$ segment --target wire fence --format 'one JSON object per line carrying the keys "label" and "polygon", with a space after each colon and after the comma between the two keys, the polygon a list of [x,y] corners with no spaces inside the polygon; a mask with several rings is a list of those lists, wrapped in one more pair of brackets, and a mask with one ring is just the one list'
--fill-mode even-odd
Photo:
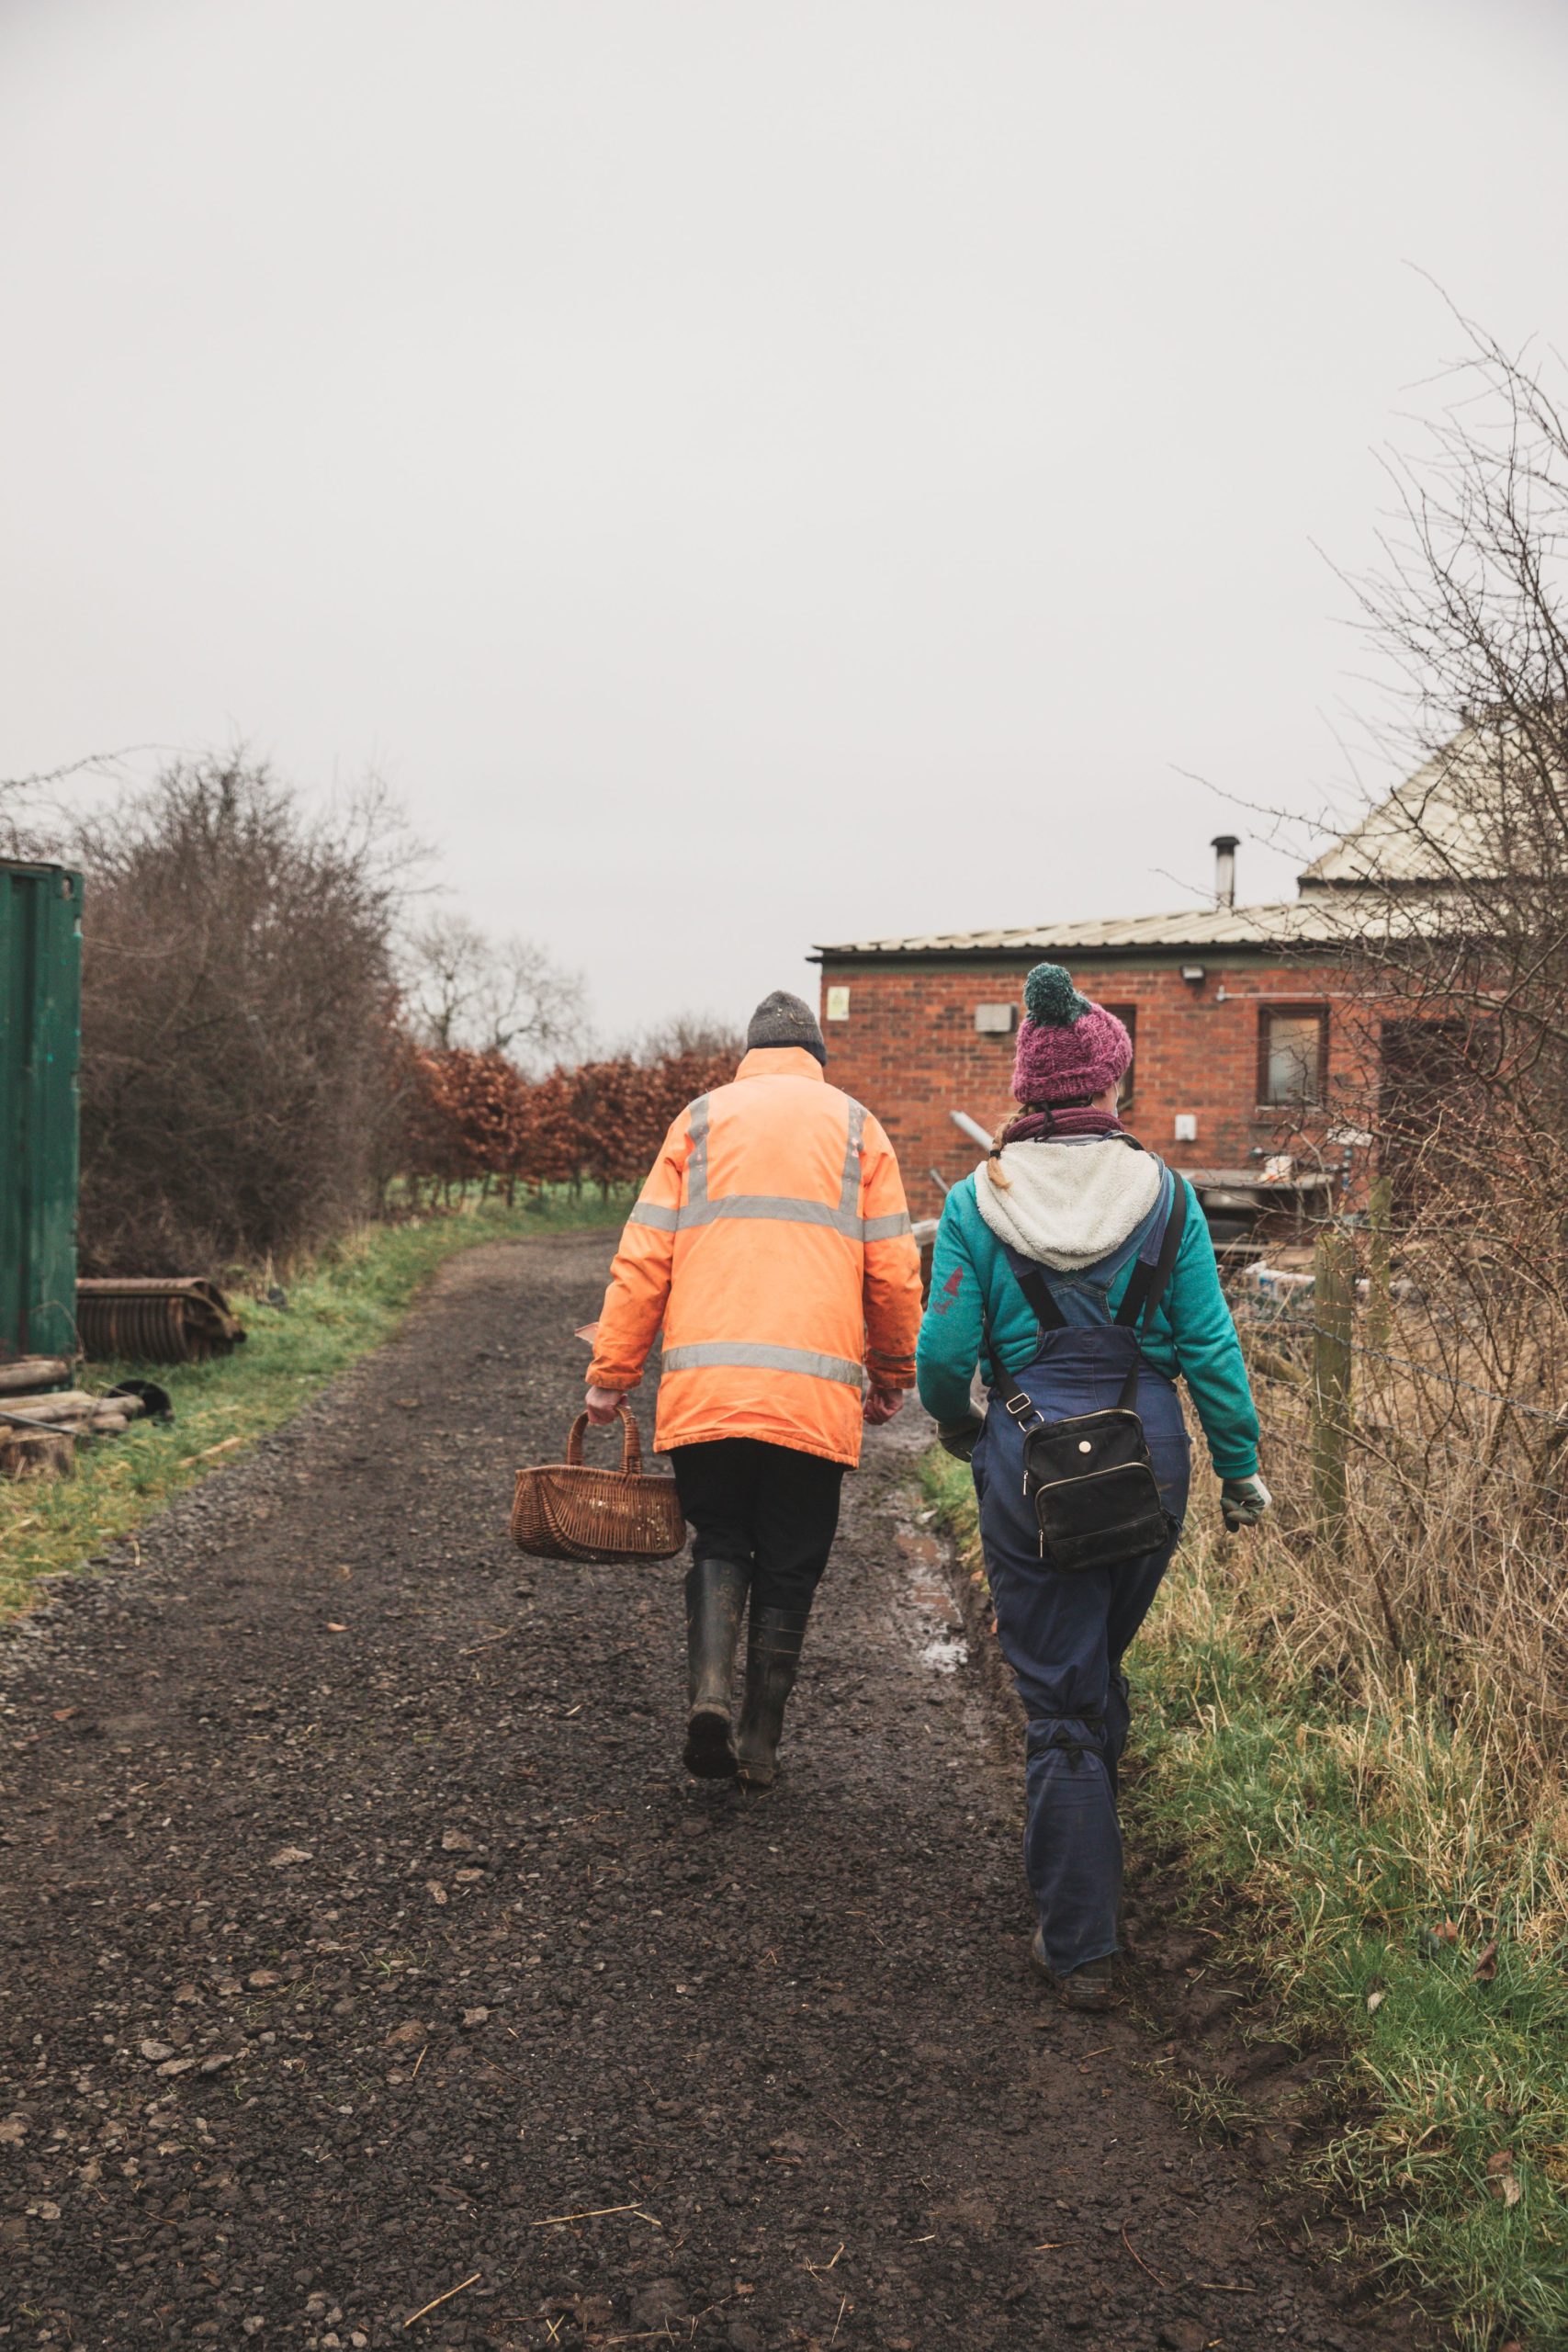
{"label": "wire fence", "polygon": [[[1257,1337],[1274,1341],[1339,1345],[1359,1359],[1383,1363],[1546,1423],[1568,1428],[1568,1406],[1543,1403],[1473,1381],[1441,1365],[1381,1347],[1318,1321],[1310,1278],[1301,1288],[1276,1301],[1231,1301],[1235,1323],[1243,1338]],[[1424,1302],[1421,1311],[1428,1322],[1445,1322],[1450,1329],[1464,1328],[1459,1316]],[[1294,1385],[1283,1376],[1259,1367],[1258,1377],[1287,1386]],[[1300,1377],[1304,1384],[1311,1377],[1309,1365],[1303,1363]]]}
{"label": "wire fence", "polygon": [[1261,1424],[1262,1466],[1279,1506],[1268,1548],[1221,1553],[1227,1606],[1297,1664],[1382,1705],[1414,1691],[1451,1728],[1466,1724],[1508,1773],[1535,1774],[1568,1764],[1568,1305],[1556,1290],[1556,1226],[1494,1252],[1446,1230],[1391,1238],[1348,1221],[1319,1229],[1312,1249],[1258,1282],[1249,1272],[1227,1283]]}
{"label": "wire fence", "polygon": [[[1450,1389],[1468,1394],[1568,1431],[1568,1408],[1543,1406],[1478,1384],[1438,1367],[1370,1346],[1354,1340],[1345,1343],[1352,1355],[1407,1370],[1425,1379],[1431,1379]],[[1310,1367],[1303,1365],[1295,1380],[1252,1363],[1248,1366],[1254,1377],[1284,1388],[1305,1387],[1311,1380]],[[1302,1334],[1314,1339],[1325,1335],[1317,1325],[1297,1326]]]}
{"label": "wire fence", "polygon": [[[1427,1497],[1436,1514],[1451,1520],[1455,1508],[1475,1532],[1495,1526],[1496,1510],[1556,1514],[1565,1497],[1558,1476],[1560,1448],[1568,1436],[1568,1407],[1555,1397],[1555,1351],[1544,1341],[1538,1349],[1544,1377],[1529,1394],[1518,1393],[1488,1349],[1499,1341],[1517,1363],[1521,1335],[1503,1306],[1491,1317],[1483,1300],[1456,1306],[1407,1282],[1396,1295],[1384,1266],[1382,1282],[1356,1281],[1353,1238],[1343,1227],[1320,1232],[1311,1272],[1280,1286],[1235,1284],[1232,1305],[1247,1352],[1265,1441],[1278,1459],[1302,1462],[1314,1532],[1337,1548],[1343,1540],[1353,1485],[1361,1506],[1375,1500],[1380,1476],[1404,1509]],[[1434,1354],[1416,1352],[1429,1336]]]}

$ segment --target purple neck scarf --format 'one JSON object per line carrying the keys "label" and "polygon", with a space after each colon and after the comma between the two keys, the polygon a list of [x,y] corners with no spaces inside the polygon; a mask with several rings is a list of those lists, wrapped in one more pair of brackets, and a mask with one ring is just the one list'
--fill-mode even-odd
{"label": "purple neck scarf", "polygon": [[1006,1125],[997,1141],[998,1147],[1013,1142],[1044,1138],[1104,1137],[1126,1132],[1118,1116],[1087,1106],[1058,1108],[1027,1108]]}

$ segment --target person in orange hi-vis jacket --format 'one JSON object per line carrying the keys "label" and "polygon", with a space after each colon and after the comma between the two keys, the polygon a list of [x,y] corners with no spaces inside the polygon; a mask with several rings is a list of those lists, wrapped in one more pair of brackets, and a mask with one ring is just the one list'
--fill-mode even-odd
{"label": "person in orange hi-vis jacket", "polygon": [[[797,997],[775,990],[756,1009],[736,1080],[698,1100],[675,1120],[622,1235],[595,1339],[586,1402],[591,1419],[607,1423],[638,1380],[661,1323],[663,1342],[656,1444],[671,1457],[682,1510],[694,1532],[687,1580],[688,1719],[683,1761],[694,1775],[768,1787],[810,1608],[835,1535],[843,1471],[858,1464],[862,1424],[889,1420],[913,1385],[920,1300],[919,1260],[895,1154],[876,1119],[825,1080],[826,1049],[815,1015]],[[744,1701],[737,1736],[730,1707],[739,1624],[750,1600]]]}

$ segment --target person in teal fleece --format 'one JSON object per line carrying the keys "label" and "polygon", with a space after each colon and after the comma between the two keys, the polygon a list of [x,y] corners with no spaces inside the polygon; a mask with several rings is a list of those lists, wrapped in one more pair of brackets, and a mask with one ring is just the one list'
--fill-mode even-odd
{"label": "person in teal fleece", "polygon": [[[1038,1916],[1032,1957],[1071,2007],[1100,2009],[1110,2002],[1121,1935],[1122,1846],[1117,1818],[1117,1770],[1128,1730],[1128,1687],[1121,1664],[1172,1556],[1187,1500],[1190,1452],[1175,1380],[1186,1380],[1222,1489],[1222,1508],[1232,1529],[1257,1521],[1271,1500],[1258,1470],[1258,1421],[1205,1220],[1189,1182],[1140,1148],[1116,1117],[1117,1091],[1133,1056],[1125,1025],[1078,993],[1061,967],[1038,965],[1027,978],[1012,1091],[1023,1108],[977,1171],[949,1192],[939,1228],[918,1352],[919,1393],[948,1449],[972,1463],[998,1633],[1028,1714],[1026,1869]],[[1157,1550],[1112,1566],[1065,1571],[1051,1565],[1024,1480],[1021,1420],[995,1402],[983,1417],[971,1401],[976,1366],[992,1390],[999,1365],[1045,1422],[1114,1405],[1131,1343],[1112,1322],[1140,1261],[1153,1267],[1177,1206],[1179,1186],[1186,1212],[1163,1294],[1136,1330],[1137,1408],[1172,1534]],[[1055,1322],[1045,1329],[1020,1283],[1043,1279]]]}
{"label": "person in teal fleece", "polygon": [[[1032,1362],[1039,1341],[1036,1318],[1010,1268],[1003,1242],[982,1217],[976,1189],[989,1178],[978,1171],[950,1191],[935,1240],[930,1295],[919,1336],[917,1363],[919,1398],[953,1450],[964,1454],[979,1424],[970,1396],[976,1365],[987,1388],[993,1371],[981,1340],[982,1301],[1003,1364],[1015,1373]],[[1193,1401],[1227,1510],[1241,1524],[1253,1516],[1258,1467],[1258,1423],[1240,1345],[1221,1284],[1212,1238],[1190,1182],[1180,1176],[1190,1204],[1185,1230],[1167,1295],[1143,1333],[1143,1354],[1168,1378],[1183,1377]],[[1125,1254],[1105,1290],[1105,1305],[1112,1317],[1126,1288],[1138,1251]],[[1018,1147],[1005,1144],[1002,1160]]]}

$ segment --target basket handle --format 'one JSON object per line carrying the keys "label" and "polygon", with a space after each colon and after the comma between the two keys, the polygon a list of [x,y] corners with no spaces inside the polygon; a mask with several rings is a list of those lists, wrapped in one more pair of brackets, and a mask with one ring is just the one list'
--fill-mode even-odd
{"label": "basket handle", "polygon": [[[623,1447],[622,1472],[638,1476],[643,1468],[639,1431],[635,1418],[626,1407],[623,1405],[615,1408],[623,1426]],[[588,1416],[585,1410],[578,1416],[569,1433],[566,1450],[567,1466],[582,1466],[582,1437],[588,1425]]]}

